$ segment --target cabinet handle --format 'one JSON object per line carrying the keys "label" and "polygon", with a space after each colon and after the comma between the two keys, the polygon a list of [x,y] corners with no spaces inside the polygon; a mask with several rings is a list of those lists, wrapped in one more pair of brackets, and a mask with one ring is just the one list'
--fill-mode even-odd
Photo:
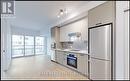
{"label": "cabinet handle", "polygon": [[123,11],[125,12],[130,11],[130,9],[126,9],[126,10]]}
{"label": "cabinet handle", "polygon": [[103,23],[98,23],[95,25],[99,25]]}

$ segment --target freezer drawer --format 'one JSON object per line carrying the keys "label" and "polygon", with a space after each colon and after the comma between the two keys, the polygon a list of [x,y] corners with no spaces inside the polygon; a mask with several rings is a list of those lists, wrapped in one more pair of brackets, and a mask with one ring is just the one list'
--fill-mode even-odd
{"label": "freezer drawer", "polygon": [[111,62],[110,61],[102,60],[91,58],[90,59],[90,79],[93,80],[111,80]]}
{"label": "freezer drawer", "polygon": [[110,60],[111,58],[111,25],[104,25],[104,26],[92,28],[93,29],[89,29],[89,43],[90,47],[89,45],[90,52],[89,50],[91,57],[93,57],[106,60]]}

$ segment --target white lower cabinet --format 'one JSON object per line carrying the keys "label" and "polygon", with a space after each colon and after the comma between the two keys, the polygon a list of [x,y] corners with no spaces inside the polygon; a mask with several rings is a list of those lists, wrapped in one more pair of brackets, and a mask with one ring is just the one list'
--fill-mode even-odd
{"label": "white lower cabinet", "polygon": [[64,52],[63,57],[63,65],[67,66],[67,54],[68,53]]}
{"label": "white lower cabinet", "polygon": [[72,67],[68,65],[67,64],[67,55],[69,52],[60,51],[56,51],[56,54],[57,58],[56,59],[58,63],[68,67],[69,68],[76,70],[81,73],[87,76],[88,76],[88,55],[82,54],[74,54],[77,58],[77,69]]}
{"label": "white lower cabinet", "polygon": [[60,51],[56,51],[57,58],[57,62],[63,65],[67,66],[67,56],[66,52]]}
{"label": "white lower cabinet", "polygon": [[57,58],[57,62],[61,64],[63,63],[63,56],[64,52],[60,51],[56,51]]}
{"label": "white lower cabinet", "polygon": [[77,68],[79,72],[83,74],[88,76],[88,55],[82,54],[78,54],[77,59]]}

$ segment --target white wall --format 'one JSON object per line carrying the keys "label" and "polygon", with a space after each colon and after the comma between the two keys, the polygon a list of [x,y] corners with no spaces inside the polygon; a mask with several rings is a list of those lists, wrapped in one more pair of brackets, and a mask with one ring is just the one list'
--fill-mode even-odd
{"label": "white wall", "polygon": [[47,53],[46,51],[47,55],[51,55],[51,32],[49,31],[51,31],[50,27],[43,27],[40,32],[40,36],[45,36],[46,37],[46,41],[47,47],[46,45],[47,49]]}
{"label": "white wall", "polygon": [[[126,37],[126,31],[128,35],[128,30],[125,30],[130,28],[127,27],[129,27],[128,25],[125,29],[125,25],[124,19],[125,15],[124,10],[129,8],[128,5],[129,3],[126,1],[116,1],[116,78],[117,80],[121,80],[128,79],[128,75],[126,75],[124,74],[129,72],[128,68],[128,64],[125,63],[125,59],[129,58],[124,56],[129,55],[128,51],[127,53],[125,49],[129,49],[128,50],[130,49],[124,45],[128,45],[128,41],[127,44],[125,42],[130,40],[127,39],[123,37]],[[126,69],[127,66],[127,71]]]}
{"label": "white wall", "polygon": [[[1,33],[1,45],[2,43],[1,48],[1,72],[3,73],[1,73],[3,77],[4,75],[4,71],[9,69],[11,62],[11,31],[10,24],[7,19],[1,19],[1,30],[2,28]],[[5,52],[2,51],[5,50]]]}

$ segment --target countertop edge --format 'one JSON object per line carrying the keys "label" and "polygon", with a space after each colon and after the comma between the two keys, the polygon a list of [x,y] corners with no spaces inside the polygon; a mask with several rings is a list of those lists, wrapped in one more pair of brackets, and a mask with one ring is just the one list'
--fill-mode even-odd
{"label": "countertop edge", "polygon": [[89,55],[89,53],[85,53],[77,51],[72,51],[59,49],[52,49],[58,51],[68,52],[80,54]]}

